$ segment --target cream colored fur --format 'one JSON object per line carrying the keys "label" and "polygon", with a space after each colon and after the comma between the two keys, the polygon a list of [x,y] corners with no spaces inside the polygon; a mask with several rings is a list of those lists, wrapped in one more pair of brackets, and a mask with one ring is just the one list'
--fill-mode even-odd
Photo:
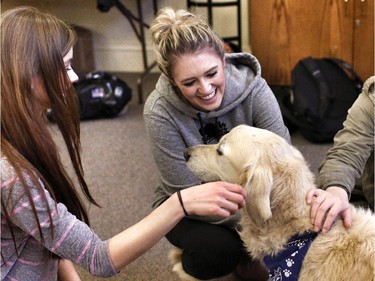
{"label": "cream colored fur", "polygon": [[189,281],[200,281],[186,273],[183,269],[181,260],[182,252],[183,252],[182,249],[177,248],[173,248],[169,253],[169,260],[172,262],[173,266],[172,271],[173,271],[179,276],[180,280]]}
{"label": "cream colored fur", "polygon": [[[241,222],[242,230],[240,234],[251,256],[261,259],[266,255],[273,255],[281,251],[288,240],[295,234],[313,230],[310,220],[310,206],[306,204],[306,192],[312,188],[316,188],[314,177],[307,164],[300,152],[282,138],[272,132],[244,125],[240,125],[222,138],[218,144],[212,145],[201,145],[189,148],[188,152],[190,156],[187,165],[195,175],[204,181],[212,181],[221,180],[241,184],[248,193],[247,204],[241,211]],[[353,211],[352,226],[348,231],[344,228],[341,220],[337,219],[332,228],[327,234],[320,234],[311,245],[302,266],[299,281],[311,280],[332,281],[374,280],[375,236],[375,216],[369,211],[352,207]]]}

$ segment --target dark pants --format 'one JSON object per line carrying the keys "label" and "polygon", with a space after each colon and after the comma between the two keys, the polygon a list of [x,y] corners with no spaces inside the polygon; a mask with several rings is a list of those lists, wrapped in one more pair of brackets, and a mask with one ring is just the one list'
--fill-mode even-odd
{"label": "dark pants", "polygon": [[182,265],[185,272],[198,279],[205,280],[224,276],[234,271],[241,257],[246,253],[242,242],[238,234],[235,230],[222,226],[207,223],[196,220],[184,218],[166,235],[167,240],[178,248],[183,249],[182,260]]}

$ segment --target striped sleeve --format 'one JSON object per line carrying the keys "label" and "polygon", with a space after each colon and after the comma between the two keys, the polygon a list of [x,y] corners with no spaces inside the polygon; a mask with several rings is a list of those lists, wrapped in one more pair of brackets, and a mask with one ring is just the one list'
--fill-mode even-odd
{"label": "striped sleeve", "polygon": [[[89,226],[79,220],[67,210],[66,206],[60,203],[56,204],[46,189],[40,191],[36,185],[29,179],[25,187],[17,177],[11,167],[4,169],[4,161],[1,161],[2,167],[1,195],[4,203],[1,207],[2,212],[6,210],[12,220],[4,224],[11,223],[19,230],[23,231],[25,237],[30,236],[40,243],[47,249],[57,255],[80,265],[94,275],[104,277],[115,275],[117,273],[114,268],[109,255],[108,248],[108,241],[102,241]],[[37,220],[33,212],[29,197],[27,195],[26,188],[31,192],[31,200],[33,201],[44,239],[40,236]],[[52,212],[50,217],[48,208]],[[54,229],[52,234],[51,227],[52,225]]]}

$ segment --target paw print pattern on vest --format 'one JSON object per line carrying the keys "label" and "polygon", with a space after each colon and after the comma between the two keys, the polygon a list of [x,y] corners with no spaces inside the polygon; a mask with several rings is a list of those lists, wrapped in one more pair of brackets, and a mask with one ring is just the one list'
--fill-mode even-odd
{"label": "paw print pattern on vest", "polygon": [[292,273],[290,270],[286,269],[284,269],[283,272],[285,277],[289,277],[293,274]]}
{"label": "paw print pattern on vest", "polygon": [[289,258],[285,260],[286,264],[288,267],[292,267],[294,265],[294,261],[291,259]]}

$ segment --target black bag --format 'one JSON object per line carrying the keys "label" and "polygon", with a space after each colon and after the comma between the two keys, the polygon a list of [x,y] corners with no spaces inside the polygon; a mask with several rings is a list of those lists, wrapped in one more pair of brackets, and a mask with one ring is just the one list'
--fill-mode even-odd
{"label": "black bag", "polygon": [[80,111],[80,119],[111,118],[116,116],[126,110],[126,106],[132,98],[132,90],[126,83],[117,77],[106,72],[91,72],[74,84],[74,87],[78,95]]}
{"label": "black bag", "polygon": [[318,143],[331,142],[338,131],[343,128],[343,123],[346,118],[348,110],[357,98],[362,88],[363,83],[351,66],[344,61],[334,58],[326,58],[318,59],[309,57],[299,61],[292,71],[292,84],[291,91],[278,99],[283,117],[288,120],[291,124],[298,128],[302,136],[311,142]]}

